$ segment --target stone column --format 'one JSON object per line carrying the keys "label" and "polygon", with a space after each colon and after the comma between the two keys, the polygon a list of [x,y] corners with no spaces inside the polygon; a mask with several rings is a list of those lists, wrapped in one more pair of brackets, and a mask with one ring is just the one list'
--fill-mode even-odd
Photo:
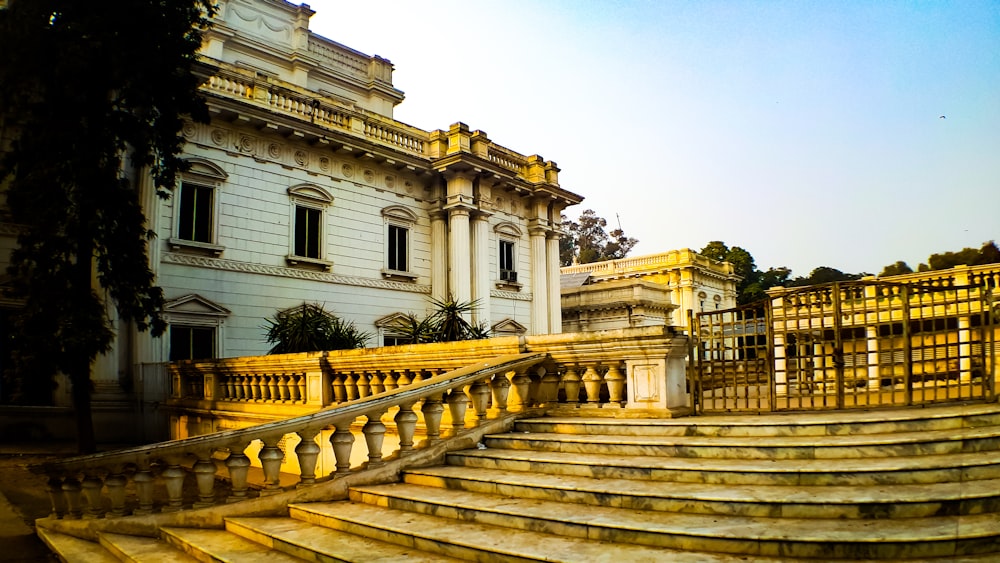
{"label": "stone column", "polygon": [[452,297],[459,302],[467,302],[472,299],[471,284],[470,244],[470,214],[468,209],[462,208],[451,208],[449,212],[449,242],[448,246],[449,278],[449,291]]}
{"label": "stone column", "polygon": [[491,315],[490,291],[489,242],[488,215],[481,212],[476,212],[472,219],[472,299],[476,300],[478,306],[473,315],[473,324],[477,325],[485,323],[489,327]]}
{"label": "stone column", "polygon": [[446,217],[446,213],[442,211],[431,212],[431,286],[431,297],[437,300],[445,300],[449,294],[448,281],[448,237]]}
{"label": "stone column", "polygon": [[531,335],[549,334],[548,287],[548,272],[546,238],[548,230],[537,223],[529,228],[530,254],[532,267],[531,278],[532,284],[531,327]]}
{"label": "stone column", "polygon": [[562,333],[561,289],[560,282],[560,264],[559,249],[560,233],[556,231],[551,231],[547,234],[546,247],[549,316],[548,321],[548,333]]}

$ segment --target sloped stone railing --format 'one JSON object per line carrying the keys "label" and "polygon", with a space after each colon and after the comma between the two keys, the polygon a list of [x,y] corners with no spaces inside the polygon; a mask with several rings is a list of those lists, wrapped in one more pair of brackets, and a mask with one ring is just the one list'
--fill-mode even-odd
{"label": "sloped stone railing", "polygon": [[[167,512],[211,507],[217,503],[219,495],[214,453],[228,450],[224,463],[232,487],[226,503],[249,499],[248,471],[251,464],[244,452],[253,441],[263,442],[259,457],[264,476],[263,496],[280,492],[279,472],[284,454],[277,445],[286,434],[297,434],[301,439],[295,450],[300,471],[298,487],[316,484],[315,465],[321,449],[314,439],[324,428],[336,428],[329,441],[338,462],[335,474],[351,473],[351,450],[355,439],[349,428],[360,417],[366,417],[363,433],[368,452],[367,470],[383,465],[382,443],[386,428],[381,419],[391,408],[398,411],[393,421],[400,439],[399,456],[406,456],[414,451],[413,438],[418,419],[413,406],[419,402],[429,444],[440,441],[442,415],[446,404],[452,421],[452,433],[465,426],[466,409],[471,405],[476,415],[473,426],[485,419],[492,394],[494,408],[501,413],[507,410],[506,377],[508,372],[527,369],[545,360],[544,354],[524,353],[497,357],[489,361],[480,362],[404,387],[381,392],[307,415],[245,428],[70,459],[33,466],[33,472],[47,474],[53,518],[78,519],[150,514],[156,509]],[[197,500],[190,505],[184,503],[184,482],[188,472],[185,467],[193,460],[191,468],[197,487]],[[166,504],[154,507],[154,483],[157,473],[166,490]],[[131,483],[137,499],[133,508],[126,501],[126,490]]]}

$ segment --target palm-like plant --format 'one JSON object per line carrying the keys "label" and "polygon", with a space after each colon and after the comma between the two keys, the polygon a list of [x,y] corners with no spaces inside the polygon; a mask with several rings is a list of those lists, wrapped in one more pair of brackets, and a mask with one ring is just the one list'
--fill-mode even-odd
{"label": "palm-like plant", "polygon": [[304,302],[302,305],[276,313],[273,319],[267,319],[268,326],[263,327],[266,331],[266,341],[274,345],[269,353],[274,354],[360,348],[364,347],[372,334],[359,330],[351,321],[346,321],[324,309],[321,305]]}
{"label": "palm-like plant", "polygon": [[460,302],[450,296],[444,300],[431,299],[431,304],[435,307],[435,311],[423,319],[419,319],[412,314],[399,317],[392,328],[394,332],[415,343],[452,342],[456,341],[489,338],[489,329],[485,324],[477,326],[466,320],[465,315],[476,310],[478,306],[478,301]]}

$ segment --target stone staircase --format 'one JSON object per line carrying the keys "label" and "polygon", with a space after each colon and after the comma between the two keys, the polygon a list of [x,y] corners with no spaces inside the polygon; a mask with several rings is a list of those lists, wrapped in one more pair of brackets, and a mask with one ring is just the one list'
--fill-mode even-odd
{"label": "stone staircase", "polygon": [[405,471],[399,483],[351,488],[349,501],[292,504],[287,517],[238,517],[226,519],[226,529],[162,528],[159,539],[102,533],[99,544],[40,529],[39,534],[67,561],[431,561],[660,561],[929,560],[982,562],[1000,560],[1000,405],[994,403],[888,410],[662,419],[570,416],[566,410],[518,422],[511,433],[486,436],[481,447],[448,454],[446,465]]}

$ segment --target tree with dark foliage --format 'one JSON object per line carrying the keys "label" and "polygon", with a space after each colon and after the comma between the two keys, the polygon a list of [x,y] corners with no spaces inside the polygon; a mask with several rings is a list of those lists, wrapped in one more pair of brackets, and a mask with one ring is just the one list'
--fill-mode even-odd
{"label": "tree with dark foliage", "polygon": [[560,261],[562,266],[569,266],[575,261],[581,264],[624,258],[639,241],[635,238],[627,237],[621,228],[606,231],[607,221],[603,217],[597,216],[595,211],[587,209],[583,212],[577,222],[569,221],[566,216],[562,216],[562,224],[569,234],[560,240]]}
{"label": "tree with dark foliage", "polygon": [[13,317],[12,360],[20,378],[40,378],[48,383],[58,370],[68,375],[71,383],[81,452],[93,451],[95,444],[90,410],[91,366],[97,356],[109,350],[115,336],[108,309],[113,306],[120,318],[157,335],[166,328],[159,314],[164,300],[148,264],[147,246],[154,233],[147,229],[137,179],[148,174],[159,196],[167,198],[182,167],[180,130],[186,116],[207,121],[207,109],[197,90],[201,80],[194,72],[202,32],[214,11],[212,0],[110,0],[92,3],[69,0],[9,0],[0,13],[0,189],[5,189],[11,222],[18,228],[18,246],[12,253],[9,271],[12,295],[24,305]]}

